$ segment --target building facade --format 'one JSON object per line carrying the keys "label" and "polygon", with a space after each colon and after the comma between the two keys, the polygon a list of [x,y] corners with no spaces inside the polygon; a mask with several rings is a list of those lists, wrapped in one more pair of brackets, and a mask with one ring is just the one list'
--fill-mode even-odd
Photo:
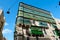
{"label": "building facade", "polygon": [[[60,40],[60,35],[59,34],[60,34],[60,19],[54,18],[56,22],[57,28],[58,29],[57,32],[59,36],[58,36]],[[56,36],[57,37],[57,36]]]}
{"label": "building facade", "polygon": [[16,23],[14,35],[14,40],[59,40],[59,38],[60,34],[58,33],[56,32],[58,32],[57,29],[58,29],[56,23],[54,19],[50,13],[50,12],[43,9],[32,6],[24,3],[20,2],[18,10],[18,13],[16,18],[16,22],[15,25]]}
{"label": "building facade", "polygon": [[60,31],[60,19],[54,18],[56,22],[57,26],[57,27]]}
{"label": "building facade", "polygon": [[0,40],[3,40],[3,36],[2,32],[5,20],[4,19],[3,11],[1,9],[0,12]]}

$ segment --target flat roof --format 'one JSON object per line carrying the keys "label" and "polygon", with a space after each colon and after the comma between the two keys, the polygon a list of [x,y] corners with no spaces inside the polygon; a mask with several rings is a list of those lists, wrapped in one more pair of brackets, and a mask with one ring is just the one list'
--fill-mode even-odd
{"label": "flat roof", "polygon": [[[47,13],[47,14],[52,15],[50,14],[50,11],[48,11],[41,8],[39,8],[31,5],[29,5],[22,2],[21,1],[19,5],[21,5],[22,4],[22,6],[26,7],[27,8],[27,7],[31,7],[30,9],[35,10],[40,12]],[[26,7],[26,6],[28,6]],[[32,8],[33,8],[33,9]]]}

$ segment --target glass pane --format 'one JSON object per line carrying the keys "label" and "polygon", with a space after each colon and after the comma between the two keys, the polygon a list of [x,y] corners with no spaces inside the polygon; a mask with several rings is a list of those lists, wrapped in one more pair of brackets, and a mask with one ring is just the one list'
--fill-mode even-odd
{"label": "glass pane", "polygon": [[[32,13],[37,15],[44,16],[48,18],[52,18],[52,16],[44,13],[39,12],[32,10],[25,8],[24,7],[24,11],[27,12]],[[19,7],[19,10],[23,10],[23,7]]]}
{"label": "glass pane", "polygon": [[23,23],[23,18],[19,17],[17,19],[17,24],[22,23]]}
{"label": "glass pane", "polygon": [[52,18],[51,15],[50,15],[43,13],[35,11],[32,12],[37,15],[44,16],[48,18]]}
{"label": "glass pane", "polygon": [[23,10],[23,7],[19,7],[19,10]]}
{"label": "glass pane", "polygon": [[52,24],[52,27],[57,28],[56,24]]}
{"label": "glass pane", "polygon": [[[55,23],[56,22],[52,19],[47,18],[35,15],[24,12],[24,17],[31,18],[37,20],[41,20],[49,22],[51,22]],[[21,11],[20,10],[18,16],[23,16],[23,12]],[[40,15],[41,15],[41,14],[40,13]]]}
{"label": "glass pane", "polygon": [[19,11],[18,14],[18,16],[23,16],[23,12],[21,11]]}
{"label": "glass pane", "polygon": [[23,17],[18,17],[17,20],[18,25],[19,23],[23,23],[23,19],[24,20],[24,24],[31,24],[30,20],[28,19],[23,18],[25,19],[21,18]]}
{"label": "glass pane", "polygon": [[47,27],[47,23],[45,22],[40,22],[39,25],[45,27]]}
{"label": "glass pane", "polygon": [[31,24],[30,20],[28,19],[24,19],[24,24]]}

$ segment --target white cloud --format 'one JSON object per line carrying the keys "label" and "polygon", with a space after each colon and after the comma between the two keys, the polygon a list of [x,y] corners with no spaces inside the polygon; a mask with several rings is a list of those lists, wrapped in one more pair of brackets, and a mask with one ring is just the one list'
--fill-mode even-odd
{"label": "white cloud", "polygon": [[2,33],[5,34],[12,33],[12,30],[8,29],[4,29]]}
{"label": "white cloud", "polygon": [[5,23],[5,26],[9,25],[6,21]]}

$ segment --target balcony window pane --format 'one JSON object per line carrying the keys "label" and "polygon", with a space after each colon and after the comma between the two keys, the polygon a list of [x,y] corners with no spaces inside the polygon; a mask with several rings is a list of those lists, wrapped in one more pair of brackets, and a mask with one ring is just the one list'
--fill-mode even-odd
{"label": "balcony window pane", "polygon": [[30,20],[28,19],[24,19],[24,24],[31,24]]}
{"label": "balcony window pane", "polygon": [[33,13],[38,15],[43,16],[50,18],[52,18],[50,15],[43,13],[35,11],[33,11]]}
{"label": "balcony window pane", "polygon": [[19,7],[19,10],[23,10],[23,7]]}
{"label": "balcony window pane", "polygon": [[23,12],[19,11],[18,14],[18,16],[23,16]]}
{"label": "balcony window pane", "polygon": [[17,19],[17,24],[22,23],[23,23],[23,18],[19,17]]}
{"label": "balcony window pane", "polygon": [[26,8],[24,8],[24,11],[23,8],[24,7],[19,7],[19,10],[23,10],[23,11],[27,12],[32,13],[43,16],[50,18],[52,18],[51,15],[50,15],[43,13],[36,11]]}
{"label": "balcony window pane", "polygon": [[39,22],[39,25],[45,27],[47,27],[47,23],[45,22]]}
{"label": "balcony window pane", "polygon": [[52,27],[57,28],[56,24],[52,24]]}
{"label": "balcony window pane", "polygon": [[24,24],[31,24],[30,20],[28,19],[23,18],[25,19],[21,18],[23,17],[18,17],[17,20],[18,25],[19,23],[23,23],[23,19],[24,20]]}

